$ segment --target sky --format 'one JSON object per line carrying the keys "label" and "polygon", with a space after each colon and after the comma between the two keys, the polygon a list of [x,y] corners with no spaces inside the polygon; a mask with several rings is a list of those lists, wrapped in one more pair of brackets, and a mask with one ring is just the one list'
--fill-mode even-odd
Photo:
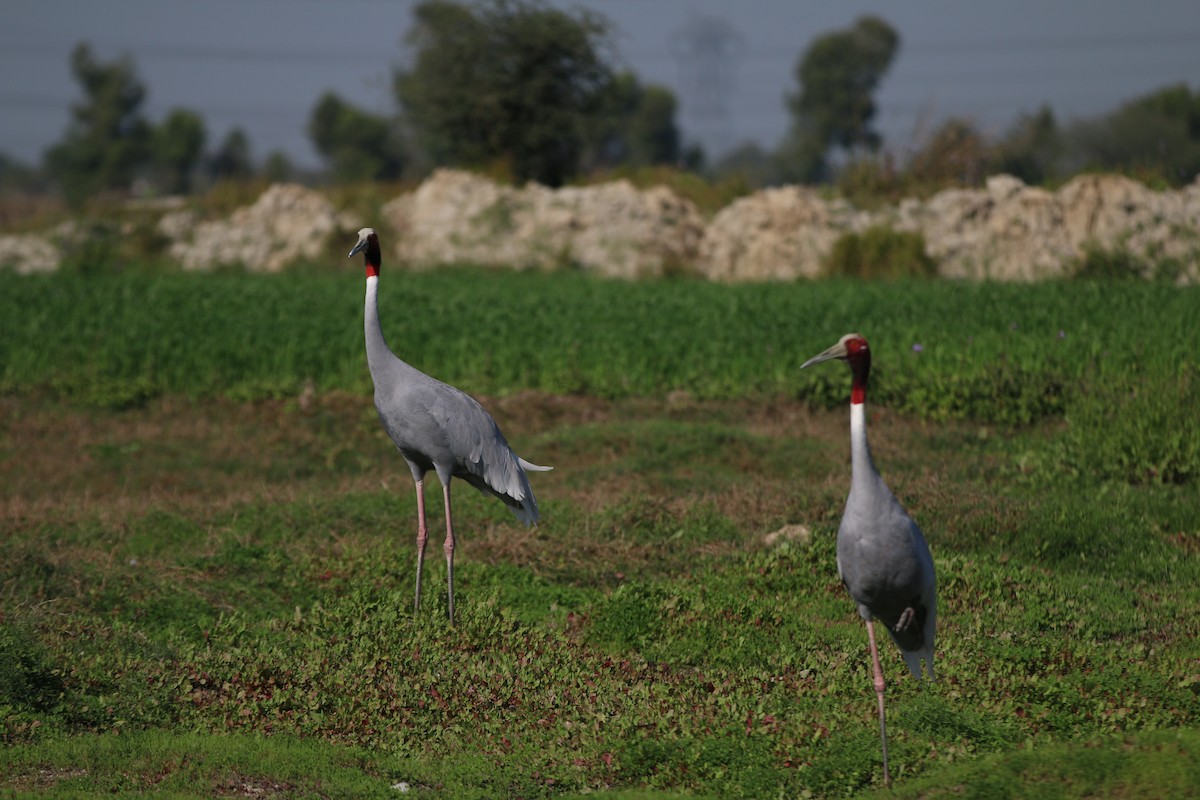
{"label": "sky", "polygon": [[[1139,95],[1175,83],[1200,89],[1200,4],[1193,0],[1014,0],[987,3],[964,0],[844,0],[551,0],[551,6],[599,11],[615,26],[616,64],[677,93],[684,136],[703,145],[711,157],[747,141],[774,149],[790,124],[783,98],[797,89],[794,65],[814,36],[849,27],[863,14],[877,14],[899,31],[901,50],[877,92],[878,125],[888,148],[902,157],[945,117],[967,118],[992,135],[1004,132],[1019,116],[1048,104],[1063,122],[1102,114]],[[156,122],[174,107],[198,111],[206,122],[211,148],[235,125],[246,130],[256,159],[279,149],[304,168],[320,164],[304,130],[313,105],[327,89],[376,114],[395,111],[390,76],[410,55],[403,46],[415,0],[4,0],[0,28],[0,153],[32,164],[65,133],[71,104],[82,97],[69,72],[69,52],[78,41],[87,40],[101,61],[129,55],[148,91],[145,115]]]}

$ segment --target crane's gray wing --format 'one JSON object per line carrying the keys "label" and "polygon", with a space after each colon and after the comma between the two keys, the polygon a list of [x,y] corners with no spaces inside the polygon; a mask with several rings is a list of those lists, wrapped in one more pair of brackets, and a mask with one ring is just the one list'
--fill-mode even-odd
{"label": "crane's gray wing", "polygon": [[449,385],[438,382],[427,395],[427,411],[443,438],[445,453],[442,460],[434,459],[434,465],[444,482],[452,476],[465,480],[481,492],[495,496],[504,502],[519,520],[528,525],[536,523],[539,517],[536,501],[524,467],[526,463],[515,454],[492,417],[469,395]]}

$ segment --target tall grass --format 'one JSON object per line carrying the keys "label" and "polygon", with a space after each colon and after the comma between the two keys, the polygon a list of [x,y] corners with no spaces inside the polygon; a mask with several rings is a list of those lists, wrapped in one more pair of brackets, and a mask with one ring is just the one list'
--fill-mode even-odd
{"label": "tall grass", "polygon": [[[628,284],[577,274],[519,274],[450,270],[426,273],[385,272],[380,294],[381,317],[392,349],[418,367],[475,393],[504,394],[526,389],[607,397],[660,396],[680,389],[706,399],[796,394],[823,406],[845,401],[846,377],[833,370],[799,373],[800,363],[851,329],[867,335],[874,348],[873,401],[930,417],[964,417],[1017,424],[1061,414],[1079,382],[1102,384],[1118,377],[1171,382],[1200,347],[1200,331],[1189,320],[1200,300],[1200,289],[1141,283],[1066,282],[1031,285],[903,281],[881,285],[851,281],[724,286],[683,280]],[[252,399],[296,393],[306,386],[366,393],[370,386],[362,345],[362,284],[357,275],[159,275],[21,277],[0,273],[0,392],[51,390],[78,402],[121,407],[163,393]]]}

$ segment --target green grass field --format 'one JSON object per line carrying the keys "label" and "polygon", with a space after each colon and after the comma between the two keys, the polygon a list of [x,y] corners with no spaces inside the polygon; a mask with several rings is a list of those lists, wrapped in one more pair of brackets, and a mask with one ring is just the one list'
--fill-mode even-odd
{"label": "green grass field", "polygon": [[[414,364],[481,397],[521,454],[556,471],[533,477],[545,521],[531,531],[464,486],[456,494],[458,627],[444,623],[444,564],[427,563],[427,605],[412,617],[415,503],[408,471],[375,420],[361,341],[361,279],[357,270],[337,275],[160,275],[0,277],[0,686],[0,792],[22,798],[144,793],[168,797],[397,797],[508,797],[1112,797],[1196,798],[1200,781],[1200,520],[1196,289],[1124,282],[1008,285],[925,282],[717,286],[684,280],[623,284],[570,274],[385,273],[379,304],[390,345]],[[938,684],[918,687],[889,642],[885,651],[894,790],[882,790],[866,634],[835,572],[834,537],[848,485],[847,372],[837,364],[799,373],[798,365],[851,329],[867,335],[875,354],[870,425],[877,464],[927,533],[939,572]],[[430,529],[440,530],[440,506],[432,490]]]}

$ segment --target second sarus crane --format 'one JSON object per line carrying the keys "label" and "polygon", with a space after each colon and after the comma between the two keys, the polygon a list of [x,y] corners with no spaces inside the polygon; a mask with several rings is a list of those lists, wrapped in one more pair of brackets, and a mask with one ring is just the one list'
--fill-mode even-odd
{"label": "second sarus crane", "polygon": [[832,359],[843,360],[850,366],[852,381],[850,425],[852,468],[851,487],[837,537],[837,563],[840,576],[867,626],[879,715],[885,785],[890,783],[884,703],[885,685],[876,644],[873,621],[877,618],[888,630],[916,679],[922,677],[922,659],[929,679],[934,681],[934,643],[936,623],[936,584],[933,560],[922,532],[884,482],[872,460],[868,443],[864,405],[871,360],[868,342],[856,332],[844,335],[835,345],[805,362],[801,368]]}

